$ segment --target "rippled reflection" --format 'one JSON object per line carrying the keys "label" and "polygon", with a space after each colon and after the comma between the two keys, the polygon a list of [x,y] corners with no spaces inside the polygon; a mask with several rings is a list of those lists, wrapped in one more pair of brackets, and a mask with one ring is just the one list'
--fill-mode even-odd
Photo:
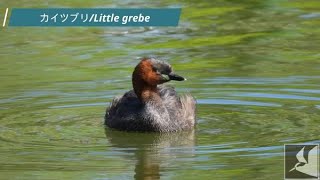
{"label": "rippled reflection", "polygon": [[115,131],[106,128],[105,132],[107,138],[112,147],[124,152],[128,153],[132,153],[136,161],[134,172],[135,172],[134,179],[160,179],[161,175],[164,171],[162,166],[178,156],[191,157],[195,156],[195,150],[196,142],[194,129],[193,131],[160,134],[158,133],[131,133]]}

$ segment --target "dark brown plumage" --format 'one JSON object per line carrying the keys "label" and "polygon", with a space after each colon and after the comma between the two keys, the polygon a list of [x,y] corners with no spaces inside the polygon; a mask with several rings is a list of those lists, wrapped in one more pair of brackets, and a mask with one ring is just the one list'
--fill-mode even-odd
{"label": "dark brown plumage", "polygon": [[173,73],[171,66],[166,62],[148,58],[144,58],[135,68],[132,77],[133,90],[129,91],[122,96],[114,98],[111,104],[107,109],[105,117],[105,123],[108,127],[120,130],[131,131],[145,131],[168,132],[184,130],[193,128],[195,124],[195,99],[190,95],[178,96],[173,87],[160,85],[171,80],[183,81],[186,80],[182,77]]}

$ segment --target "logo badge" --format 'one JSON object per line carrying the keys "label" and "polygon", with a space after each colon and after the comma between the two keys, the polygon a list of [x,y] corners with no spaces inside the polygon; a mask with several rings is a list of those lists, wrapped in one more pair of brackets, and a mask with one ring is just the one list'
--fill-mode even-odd
{"label": "logo badge", "polygon": [[284,153],[285,159],[285,179],[319,179],[319,144],[315,144],[311,145],[310,144],[306,145],[300,144],[302,145],[285,145],[285,149]]}

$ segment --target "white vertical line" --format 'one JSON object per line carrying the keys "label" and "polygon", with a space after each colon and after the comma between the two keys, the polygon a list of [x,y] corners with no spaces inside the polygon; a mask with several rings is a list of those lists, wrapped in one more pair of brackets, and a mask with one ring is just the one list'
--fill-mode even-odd
{"label": "white vertical line", "polygon": [[3,22],[3,27],[5,27],[6,23],[7,16],[8,12],[8,8],[6,8],[6,10]]}

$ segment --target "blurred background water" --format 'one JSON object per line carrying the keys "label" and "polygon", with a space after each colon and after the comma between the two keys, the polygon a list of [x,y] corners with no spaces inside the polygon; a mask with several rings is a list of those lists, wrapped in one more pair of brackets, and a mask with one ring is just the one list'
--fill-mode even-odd
{"label": "blurred background water", "polygon": [[[67,1],[5,0],[0,2],[1,20],[7,7],[182,7],[182,13],[179,27],[112,28],[75,27],[67,28],[1,28],[0,43],[0,179],[133,179],[151,178],[172,179],[283,179],[283,145],[294,143],[319,143],[320,97],[320,0],[257,0],[173,1],[175,0],[157,2],[143,1]],[[105,109],[114,96],[122,94],[131,88],[131,73],[140,58],[146,56],[156,56],[171,63],[176,72],[186,77],[189,81],[172,83],[179,93],[190,92],[197,100],[197,128],[191,132],[172,133],[163,135],[150,133],[143,134],[112,131],[103,127],[103,118]]]}

